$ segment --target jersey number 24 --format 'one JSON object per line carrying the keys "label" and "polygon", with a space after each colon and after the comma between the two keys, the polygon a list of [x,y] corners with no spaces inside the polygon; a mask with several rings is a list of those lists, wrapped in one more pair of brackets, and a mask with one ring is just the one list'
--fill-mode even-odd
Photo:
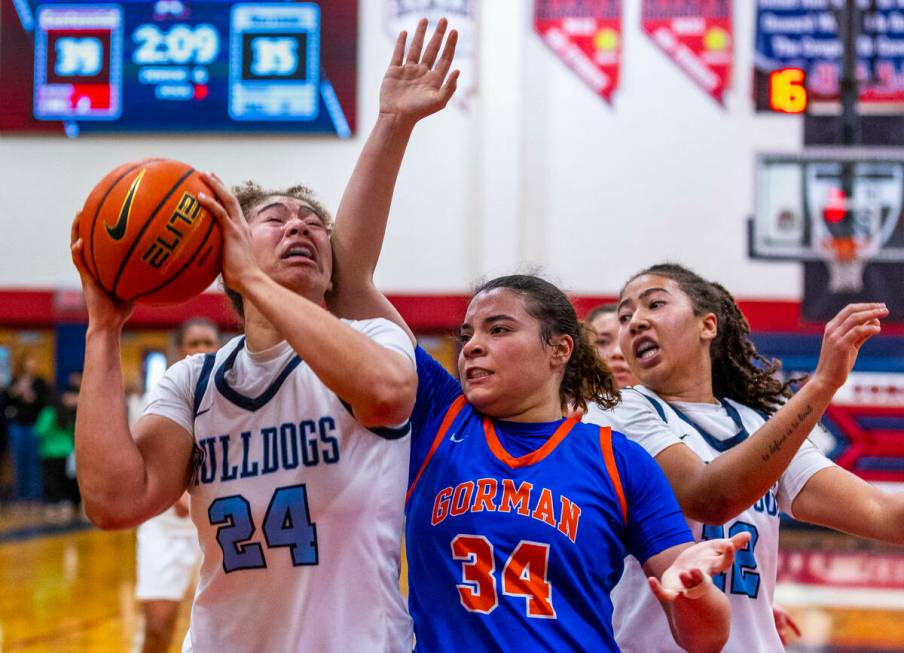
{"label": "jersey number 24", "polygon": [[[293,566],[318,565],[318,551],[315,524],[311,522],[305,484],[276,488],[267,509],[263,523],[263,532],[268,548],[287,547],[291,550]],[[250,541],[256,530],[249,503],[241,494],[218,498],[209,505],[208,514],[212,525],[219,525],[217,540],[223,552],[223,566],[226,573],[246,569],[265,568],[267,564],[261,544]]]}

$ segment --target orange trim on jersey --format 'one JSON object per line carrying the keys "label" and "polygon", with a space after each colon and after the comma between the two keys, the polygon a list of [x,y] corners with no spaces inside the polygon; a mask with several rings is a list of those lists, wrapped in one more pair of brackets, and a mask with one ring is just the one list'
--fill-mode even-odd
{"label": "orange trim on jersey", "polygon": [[439,428],[436,436],[418,472],[410,486],[406,494],[405,503],[407,505],[414,488],[425,470],[429,462],[444,438],[449,428],[461,410],[467,402],[465,396],[461,395],[450,405]]}
{"label": "orange trim on jersey", "polygon": [[627,508],[627,504],[620,476],[615,459],[612,441],[611,428],[607,427],[600,427],[600,445],[606,469],[618,499],[623,517],[626,524],[628,520]]}
{"label": "orange trim on jersey", "polygon": [[541,461],[549,455],[579,421],[577,418],[570,418],[562,423],[545,443],[538,449],[526,455],[516,458],[506,451],[499,440],[493,422],[489,418],[483,417],[483,426],[487,443],[493,454],[500,460],[512,468],[518,468],[528,466]]}

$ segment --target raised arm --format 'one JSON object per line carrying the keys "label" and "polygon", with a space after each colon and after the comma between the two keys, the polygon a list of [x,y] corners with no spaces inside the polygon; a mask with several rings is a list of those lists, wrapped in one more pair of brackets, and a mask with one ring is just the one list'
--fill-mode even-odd
{"label": "raised arm", "polygon": [[670,446],[657,455],[656,459],[666,474],[685,514],[692,519],[706,523],[721,524],[748,508],[764,495],[787,468],[796,453],[819,420],[835,393],[845,381],[855,362],[861,346],[872,336],[880,332],[879,320],[889,313],[883,304],[850,304],[826,325],[818,366],[810,380],[755,432],[745,441],[706,464],[687,446]]}
{"label": "raised arm", "polygon": [[[399,425],[410,417],[416,394],[417,376],[413,362],[403,353],[384,346],[343,322],[310,299],[280,284],[263,270],[256,259],[252,245],[252,231],[236,197],[216,175],[206,174],[202,178],[214,189],[217,198],[199,192],[199,200],[218,222],[223,232],[223,262],[222,273],[225,285],[241,294],[246,303],[246,321],[252,319],[247,315],[253,307],[256,319],[259,315],[285,339],[324,384],[351,407],[356,419],[366,427]],[[252,223],[259,225],[258,216],[251,216]],[[246,329],[246,334],[251,343],[251,331]]]}
{"label": "raised arm", "polygon": [[86,340],[85,361],[75,427],[75,446],[78,481],[87,517],[100,528],[111,529],[132,527],[172,505],[187,487],[190,480],[193,436],[171,420],[155,416],[144,417],[136,424],[134,437],[128,426],[120,360],[121,329],[132,312],[132,306],[115,301],[102,290],[87,271],[76,219],[72,231],[72,258],[80,274],[89,318]]}
{"label": "raised arm", "polygon": [[427,20],[419,22],[406,57],[405,50],[407,36],[405,32],[399,34],[380,92],[380,111],[375,125],[364,146],[340,204],[332,237],[334,256],[333,289],[327,299],[331,311],[342,317],[357,319],[380,316],[394,321],[411,334],[398,312],[374,286],[373,275],[383,243],[394,188],[408,142],[415,124],[421,119],[444,108],[455,91],[459,71],[450,72],[458,35],[453,29],[443,43],[447,25],[443,18],[424,48]]}

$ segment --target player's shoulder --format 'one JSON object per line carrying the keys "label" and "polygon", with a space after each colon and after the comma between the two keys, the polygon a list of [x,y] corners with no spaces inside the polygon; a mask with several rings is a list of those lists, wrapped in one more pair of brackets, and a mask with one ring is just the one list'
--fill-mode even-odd
{"label": "player's shoulder", "polygon": [[371,334],[393,332],[399,332],[404,333],[400,326],[385,318],[381,317],[374,317],[376,318],[354,319],[341,318],[341,321],[357,331],[367,334]]}

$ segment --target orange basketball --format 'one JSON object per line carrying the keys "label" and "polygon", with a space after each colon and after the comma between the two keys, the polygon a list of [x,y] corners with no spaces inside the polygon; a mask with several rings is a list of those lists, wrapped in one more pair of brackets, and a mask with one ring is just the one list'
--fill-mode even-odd
{"label": "orange basketball", "polygon": [[79,233],[84,245],[85,261],[92,275],[107,292],[122,300],[157,304],[182,302],[198,294],[208,287],[221,270],[222,235],[218,224],[198,200],[198,192],[215,195],[194,168],[181,162],[164,159],[146,159],[120,166],[103,178],[90,193],[80,214]]}

